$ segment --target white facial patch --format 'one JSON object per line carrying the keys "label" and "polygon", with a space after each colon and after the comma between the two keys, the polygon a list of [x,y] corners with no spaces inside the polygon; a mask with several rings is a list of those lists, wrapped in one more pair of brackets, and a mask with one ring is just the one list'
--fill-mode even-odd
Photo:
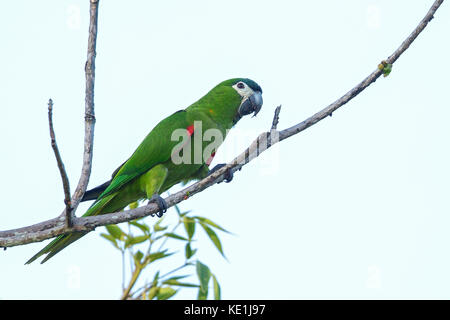
{"label": "white facial patch", "polygon": [[244,101],[254,93],[254,92],[245,82],[241,81],[232,86],[239,94],[244,99],[241,101]]}

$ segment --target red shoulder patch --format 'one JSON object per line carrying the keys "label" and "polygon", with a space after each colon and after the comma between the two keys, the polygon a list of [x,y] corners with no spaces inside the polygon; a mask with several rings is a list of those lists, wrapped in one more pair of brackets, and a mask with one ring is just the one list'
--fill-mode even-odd
{"label": "red shoulder patch", "polygon": [[194,125],[191,125],[186,128],[186,129],[188,133],[189,137],[190,135],[191,137],[194,132]]}
{"label": "red shoulder patch", "polygon": [[208,159],[207,158],[206,165],[209,166],[214,158],[214,157],[216,153],[214,151]]}

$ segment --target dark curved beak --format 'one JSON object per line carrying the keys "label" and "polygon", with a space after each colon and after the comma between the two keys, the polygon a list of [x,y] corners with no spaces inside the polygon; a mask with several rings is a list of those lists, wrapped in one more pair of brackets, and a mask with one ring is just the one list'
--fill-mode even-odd
{"label": "dark curved beak", "polygon": [[257,91],[255,91],[252,95],[243,102],[238,109],[239,117],[250,114],[250,113],[254,112],[254,116],[258,115],[257,114],[261,109],[263,103],[262,94],[261,92]]}

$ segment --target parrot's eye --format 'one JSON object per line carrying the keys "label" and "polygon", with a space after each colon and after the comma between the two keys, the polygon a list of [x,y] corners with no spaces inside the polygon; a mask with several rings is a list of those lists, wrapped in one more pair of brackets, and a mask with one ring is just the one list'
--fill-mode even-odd
{"label": "parrot's eye", "polygon": [[237,85],[238,88],[240,89],[244,89],[245,87],[245,85],[241,82],[240,81]]}

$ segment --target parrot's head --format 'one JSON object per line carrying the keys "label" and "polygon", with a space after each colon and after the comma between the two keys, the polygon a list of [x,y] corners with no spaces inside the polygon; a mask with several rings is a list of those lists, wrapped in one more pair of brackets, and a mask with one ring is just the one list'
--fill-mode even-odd
{"label": "parrot's head", "polygon": [[254,117],[260,111],[263,103],[262,94],[262,90],[260,86],[254,81],[250,79],[244,78],[239,78],[231,80],[231,87],[235,90],[240,97],[240,104],[237,110],[234,121],[235,123],[241,118],[246,115],[253,113]]}
{"label": "parrot's head", "polygon": [[188,108],[191,109],[199,109],[207,113],[214,121],[221,123],[221,127],[230,128],[236,124],[242,117],[253,113],[254,117],[260,111],[263,103],[261,87],[253,80],[246,78],[233,78],[220,83],[199,100]]}

